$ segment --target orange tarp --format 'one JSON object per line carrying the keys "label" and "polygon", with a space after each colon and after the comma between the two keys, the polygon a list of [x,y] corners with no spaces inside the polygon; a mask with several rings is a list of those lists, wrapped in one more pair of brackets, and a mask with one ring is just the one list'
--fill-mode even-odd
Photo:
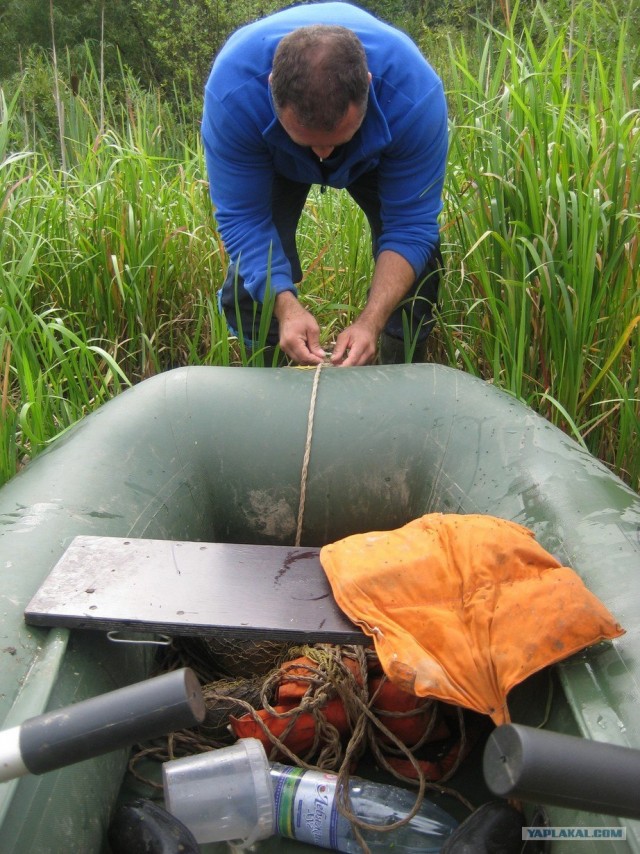
{"label": "orange tarp", "polygon": [[374,640],[376,651],[386,675],[403,690],[439,699],[487,714],[498,724],[509,721],[506,699],[511,688],[533,673],[599,641],[621,635],[625,632],[572,569],[563,566],[537,543],[531,531],[515,523],[487,515],[428,514],[396,530],[354,535],[322,548],[320,558],[339,607]]}

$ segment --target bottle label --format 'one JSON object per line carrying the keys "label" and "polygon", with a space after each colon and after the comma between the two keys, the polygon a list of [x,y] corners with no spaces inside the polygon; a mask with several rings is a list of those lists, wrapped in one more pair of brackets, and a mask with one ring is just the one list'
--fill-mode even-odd
{"label": "bottle label", "polygon": [[276,832],[283,836],[327,848],[336,849],[338,840],[338,821],[340,817],[335,802],[337,775],[291,767],[281,769],[275,788]]}

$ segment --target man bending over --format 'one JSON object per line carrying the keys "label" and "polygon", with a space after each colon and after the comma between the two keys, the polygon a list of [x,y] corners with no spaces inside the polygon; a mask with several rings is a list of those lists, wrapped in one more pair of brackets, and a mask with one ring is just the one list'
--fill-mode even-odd
{"label": "man bending over", "polygon": [[313,365],[323,361],[318,322],[299,302],[297,287],[303,276],[296,246],[296,230],[311,184],[345,189],[363,210],[370,225],[375,266],[366,305],[355,321],[338,335],[331,359],[335,365],[352,366],[373,362],[380,341],[381,362],[403,361],[405,328],[419,352],[433,325],[432,309],[437,299],[441,266],[438,223],[447,152],[447,112],[441,81],[409,37],[351,4],[336,2],[298,6],[272,15],[234,32],[216,58],[206,88],[202,129],[210,187],[218,228],[232,263],[218,297],[230,328],[236,331],[239,313],[244,337],[252,344],[255,319],[267,292],[275,296],[274,315],[266,343],[279,346],[295,363]]}

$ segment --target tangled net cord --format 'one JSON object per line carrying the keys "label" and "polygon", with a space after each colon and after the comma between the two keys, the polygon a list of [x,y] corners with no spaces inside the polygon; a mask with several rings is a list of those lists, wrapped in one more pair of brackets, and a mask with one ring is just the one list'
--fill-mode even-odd
{"label": "tangled net cord", "polygon": [[[460,764],[465,742],[465,733],[462,715],[459,709],[461,748],[451,769],[437,783],[429,782],[413,753],[427,741],[437,719],[437,701],[431,700],[409,712],[384,712],[388,717],[405,718],[423,713],[430,705],[433,711],[429,724],[419,742],[410,748],[385,726],[373,710],[380,687],[370,697],[367,683],[368,669],[368,651],[359,646],[316,645],[305,650],[307,656],[316,662],[315,666],[296,663],[294,674],[285,666],[273,671],[264,681],[261,697],[262,706],[271,716],[291,721],[279,737],[272,732],[249,702],[234,701],[248,712],[272,745],[271,758],[275,755],[285,755],[296,765],[309,770],[325,770],[339,768],[337,772],[337,808],[352,824],[357,840],[365,853],[369,850],[359,831],[364,830],[389,833],[408,823],[419,811],[427,788],[455,797],[472,812],[473,807],[460,793],[443,785],[455,772]],[[419,787],[413,808],[407,816],[389,825],[372,825],[355,816],[350,802],[348,782],[352,763],[361,757],[368,744],[381,767],[400,781],[415,784],[415,780],[398,773],[388,762],[380,744],[381,737],[391,742],[399,752],[408,758],[417,774]],[[268,699],[283,678],[309,686],[297,707],[287,711],[278,711]],[[310,714],[314,720],[314,740],[305,757],[297,756],[285,743],[301,714]],[[352,732],[343,754],[340,733],[322,714],[328,700],[336,696],[342,701]],[[358,664],[359,680],[342,661],[343,656],[355,659]],[[208,693],[207,697],[213,701],[227,701],[225,694]],[[307,760],[317,754],[316,762],[312,764]]]}

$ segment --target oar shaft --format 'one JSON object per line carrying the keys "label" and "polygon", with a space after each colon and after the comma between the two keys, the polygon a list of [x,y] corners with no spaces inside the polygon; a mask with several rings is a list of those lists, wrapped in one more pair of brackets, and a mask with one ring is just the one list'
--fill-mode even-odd
{"label": "oar shaft", "polygon": [[640,818],[640,799],[638,792],[640,781],[640,750],[522,726],[510,724],[498,727],[488,739],[484,755],[484,774],[488,787],[494,794],[504,797],[514,797],[527,801],[629,818]]}
{"label": "oar shaft", "polygon": [[205,707],[199,683],[193,671],[188,668],[184,668],[30,719],[19,726],[0,732],[0,783],[28,773],[40,774],[180,729],[192,726],[204,719]]}

